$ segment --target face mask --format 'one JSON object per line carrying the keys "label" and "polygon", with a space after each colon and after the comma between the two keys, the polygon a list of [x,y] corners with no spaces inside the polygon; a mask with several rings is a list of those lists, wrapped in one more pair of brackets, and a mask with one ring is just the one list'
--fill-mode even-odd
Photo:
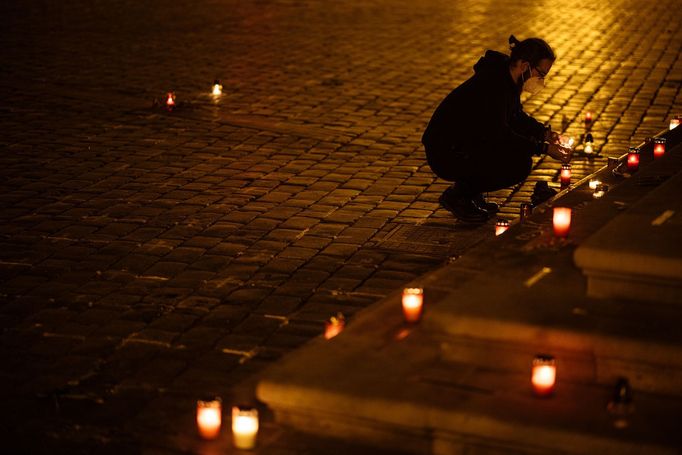
{"label": "face mask", "polygon": [[[534,95],[541,91],[544,87],[544,80],[536,76],[532,76],[525,80],[523,84],[523,91],[530,93],[532,95]],[[523,73],[522,78],[523,80]]]}

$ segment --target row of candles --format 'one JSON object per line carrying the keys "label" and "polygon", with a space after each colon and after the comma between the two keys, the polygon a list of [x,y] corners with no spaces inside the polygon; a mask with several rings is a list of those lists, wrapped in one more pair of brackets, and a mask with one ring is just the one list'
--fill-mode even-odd
{"label": "row of candles", "polygon": [[[682,114],[672,115],[669,125],[669,130],[672,130],[678,126],[682,123]],[[584,121],[585,127],[589,129],[591,127],[593,120],[593,113],[587,110],[584,117]]]}
{"label": "row of candles", "polygon": [[[259,425],[258,411],[256,408],[244,406],[232,406],[232,424],[233,444],[236,448],[248,450],[255,448]],[[222,424],[222,401],[219,397],[211,400],[200,400],[197,402],[196,419],[198,431],[201,437],[208,440],[216,439],[220,435]]]}
{"label": "row of candles", "polygon": [[[176,97],[175,92],[167,92],[166,97],[165,105],[168,110],[173,110],[176,106]],[[215,80],[212,86],[211,93],[214,97],[218,97],[222,95],[223,86],[219,80]]]}

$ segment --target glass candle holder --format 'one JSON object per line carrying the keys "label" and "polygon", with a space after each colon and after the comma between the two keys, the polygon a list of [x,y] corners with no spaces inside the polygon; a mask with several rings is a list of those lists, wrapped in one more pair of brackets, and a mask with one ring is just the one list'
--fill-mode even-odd
{"label": "glass candle holder", "polygon": [[215,80],[212,87],[212,94],[215,96],[221,96],[223,87],[219,80]]}
{"label": "glass candle holder", "polygon": [[672,130],[678,126],[682,123],[682,115],[678,115],[680,114],[673,116],[670,121],[669,128],[669,130]]}
{"label": "glass candle holder", "polygon": [[509,229],[510,225],[509,221],[505,220],[498,220],[496,223],[495,231],[495,235],[498,236],[505,232],[508,228]]}
{"label": "glass candle holder", "polygon": [[608,186],[600,183],[599,185],[594,188],[593,194],[593,198],[595,199],[599,199],[603,197],[606,193],[608,190]]}
{"label": "glass candle holder", "polygon": [[409,323],[417,323],[421,318],[423,310],[423,288],[405,288],[402,295],[402,307],[405,320]]}
{"label": "glass candle holder", "polygon": [[600,184],[601,186],[601,181],[597,179],[590,179],[589,184],[588,184],[590,189],[592,190],[596,189]]}
{"label": "glass candle holder", "polygon": [[325,324],[325,332],[324,337],[328,340],[336,336],[344,330],[345,326],[345,318],[342,313],[338,313],[336,316],[332,316]]}
{"label": "glass candle holder", "polygon": [[566,186],[570,185],[571,177],[571,165],[569,164],[563,164],[561,168],[560,175],[560,182],[562,187],[566,187]]}
{"label": "glass candle holder", "polygon": [[654,159],[656,159],[660,158],[665,154],[666,146],[666,138],[660,137],[656,138],[654,138],[654,146],[653,153]]}
{"label": "glass candle holder", "polygon": [[594,142],[592,134],[588,133],[585,138],[584,153],[588,155],[590,155],[594,154],[593,142]]}
{"label": "glass candle holder", "polygon": [[584,121],[586,125],[590,125],[592,123],[593,119],[593,115],[591,111],[587,111],[585,114]]}
{"label": "glass candle holder", "polygon": [[638,170],[640,161],[640,149],[637,147],[630,147],[627,157],[627,167],[629,171],[634,172]]}
{"label": "glass candle holder", "polygon": [[554,391],[556,380],[556,362],[553,356],[543,354],[535,356],[532,363],[531,384],[536,395],[541,396],[550,396]]}
{"label": "glass candle holder", "polygon": [[216,438],[220,432],[222,421],[222,403],[219,397],[212,400],[201,400],[197,401],[196,418],[198,431],[202,438],[210,440]]}
{"label": "glass candle holder", "polygon": [[520,218],[522,221],[531,215],[533,210],[533,206],[531,204],[527,203],[521,203],[520,208]]}
{"label": "glass candle holder", "polygon": [[554,207],[553,212],[553,228],[555,236],[559,238],[563,238],[567,237],[570,229],[571,221],[571,208],[565,207]]}
{"label": "glass candle holder", "polygon": [[236,448],[241,449],[249,450],[254,448],[256,444],[256,440],[259,428],[258,410],[252,407],[242,406],[232,406],[232,422],[233,444]]}

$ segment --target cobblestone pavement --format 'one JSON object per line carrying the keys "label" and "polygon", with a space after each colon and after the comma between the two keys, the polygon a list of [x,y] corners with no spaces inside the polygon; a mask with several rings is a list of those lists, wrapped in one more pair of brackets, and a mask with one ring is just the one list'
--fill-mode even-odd
{"label": "cobblestone pavement", "polygon": [[[250,399],[249,378],[284,353],[322,332],[322,321],[339,311],[348,316],[455,256],[493,232],[492,223],[476,229],[458,225],[436,202],[446,183],[435,179],[425,164],[419,138],[434,108],[450,89],[470,75],[472,66],[486,48],[505,50],[508,35],[544,37],[559,54],[545,91],[524,103],[528,112],[578,137],[584,132],[583,113],[594,112],[592,131],[603,156],[616,155],[666,126],[670,115],[682,111],[681,15],[678,1],[617,0],[599,5],[592,1],[376,0],[328,2],[306,0],[30,1],[11,1],[0,6],[3,71],[0,75],[0,190],[0,338],[3,441],[15,451],[128,452],[210,452],[228,446],[226,434],[218,443],[203,444],[195,436],[193,406],[198,397],[220,395],[228,403]],[[261,448],[263,453],[348,452],[350,448],[291,436],[266,417]],[[502,217],[513,218],[536,180],[556,180],[559,163],[541,159],[525,185],[489,195],[503,206]],[[574,179],[585,176],[605,162],[603,158],[573,160]],[[152,104],[173,90],[179,103],[172,113]],[[222,79],[224,95],[209,95],[211,81]]]}

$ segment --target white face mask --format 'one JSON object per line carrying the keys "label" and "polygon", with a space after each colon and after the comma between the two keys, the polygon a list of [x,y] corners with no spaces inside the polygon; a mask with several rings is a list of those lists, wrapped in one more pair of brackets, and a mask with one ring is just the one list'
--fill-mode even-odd
{"label": "white face mask", "polygon": [[[523,91],[530,93],[532,95],[539,93],[544,87],[544,79],[536,76],[533,76],[524,81],[523,86]],[[523,73],[522,76],[523,79]]]}

